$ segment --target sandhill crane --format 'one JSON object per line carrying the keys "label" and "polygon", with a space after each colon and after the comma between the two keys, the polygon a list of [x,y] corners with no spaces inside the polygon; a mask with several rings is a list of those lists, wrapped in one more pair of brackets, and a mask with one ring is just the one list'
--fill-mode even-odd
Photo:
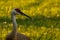
{"label": "sandhill crane", "polygon": [[12,10],[11,16],[13,25],[13,29],[11,33],[10,33],[6,36],[6,40],[31,40],[28,36],[21,34],[17,32],[17,25],[15,16],[16,14],[20,14],[28,17],[30,18],[32,18],[22,12],[20,12],[22,11],[17,8],[16,8]]}

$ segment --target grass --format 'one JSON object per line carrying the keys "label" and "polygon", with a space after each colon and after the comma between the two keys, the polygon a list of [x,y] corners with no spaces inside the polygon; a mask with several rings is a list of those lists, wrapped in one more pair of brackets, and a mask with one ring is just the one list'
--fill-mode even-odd
{"label": "grass", "polygon": [[30,37],[31,39],[32,40],[60,40],[60,5],[58,0],[56,3],[56,0],[51,0],[53,1],[49,0],[7,0],[9,1],[5,0],[3,1],[1,0],[0,5],[0,40],[5,40],[6,35],[10,32],[12,31],[13,25],[12,27],[11,17],[10,13],[13,8],[18,7],[26,14],[32,17],[32,20],[29,19],[23,16],[19,15],[15,18],[17,18],[18,27],[17,25],[18,29],[18,32],[26,35]]}
{"label": "grass", "polygon": [[[24,34],[30,37],[32,40],[59,40],[60,39],[60,34],[59,33],[60,33],[60,21],[59,21],[60,19],[55,17],[55,18],[45,18],[45,17],[40,17],[40,16],[39,17],[32,17],[32,21],[26,18],[26,19],[23,20],[23,19],[20,19],[19,18],[17,19],[17,23],[18,23],[18,32],[20,32],[20,33]],[[5,38],[5,37],[8,33],[11,32],[12,29],[12,22],[11,22],[10,18],[4,18],[3,16],[0,20],[2,19],[1,23],[0,24],[3,27],[0,27],[1,29],[0,31],[2,35],[1,35],[1,38]],[[4,19],[3,18],[4,18]],[[5,20],[4,20],[5,19]],[[2,40],[3,40],[3,39]]]}

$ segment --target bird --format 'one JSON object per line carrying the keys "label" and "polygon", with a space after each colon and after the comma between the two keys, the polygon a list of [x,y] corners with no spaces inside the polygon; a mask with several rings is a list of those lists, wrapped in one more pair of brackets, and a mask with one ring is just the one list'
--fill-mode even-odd
{"label": "bird", "polygon": [[29,18],[31,18],[31,17],[25,14],[18,8],[14,8],[11,12],[11,16],[13,27],[13,28],[11,32],[10,34],[9,32],[8,36],[7,34],[5,40],[31,40],[30,37],[27,36],[21,33],[18,33],[17,30],[17,24],[15,15],[21,15],[25,16]]}

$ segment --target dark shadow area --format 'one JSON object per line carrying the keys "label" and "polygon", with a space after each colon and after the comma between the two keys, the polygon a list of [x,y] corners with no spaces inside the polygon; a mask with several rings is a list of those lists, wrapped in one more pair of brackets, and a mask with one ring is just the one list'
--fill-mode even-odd
{"label": "dark shadow area", "polygon": [[[39,15],[37,16],[32,17],[32,20],[30,20],[29,18],[23,19],[25,20],[18,18],[20,19],[17,19],[18,26],[19,25],[23,25],[28,26],[33,25],[39,27],[43,26],[48,27],[56,27],[60,28],[60,17],[52,17],[48,18],[44,16]],[[7,22],[8,23],[12,23],[11,19],[7,17],[0,17],[0,23]]]}

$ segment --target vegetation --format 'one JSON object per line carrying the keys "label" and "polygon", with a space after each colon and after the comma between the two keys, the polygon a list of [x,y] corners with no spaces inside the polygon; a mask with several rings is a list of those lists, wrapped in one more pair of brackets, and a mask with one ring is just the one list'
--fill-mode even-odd
{"label": "vegetation", "polygon": [[12,26],[13,28],[11,20],[11,16],[10,13],[11,15],[11,10],[14,8],[19,8],[26,14],[32,17],[32,20],[29,19],[24,16],[18,15],[17,14],[17,18],[16,16],[17,20],[18,26],[17,25],[18,29],[18,32],[26,35],[30,37],[31,39],[32,40],[60,40],[60,1],[58,0],[59,1],[53,0],[3,0],[5,1],[1,0],[0,1],[0,40],[5,40],[5,38],[8,33],[12,31]]}

